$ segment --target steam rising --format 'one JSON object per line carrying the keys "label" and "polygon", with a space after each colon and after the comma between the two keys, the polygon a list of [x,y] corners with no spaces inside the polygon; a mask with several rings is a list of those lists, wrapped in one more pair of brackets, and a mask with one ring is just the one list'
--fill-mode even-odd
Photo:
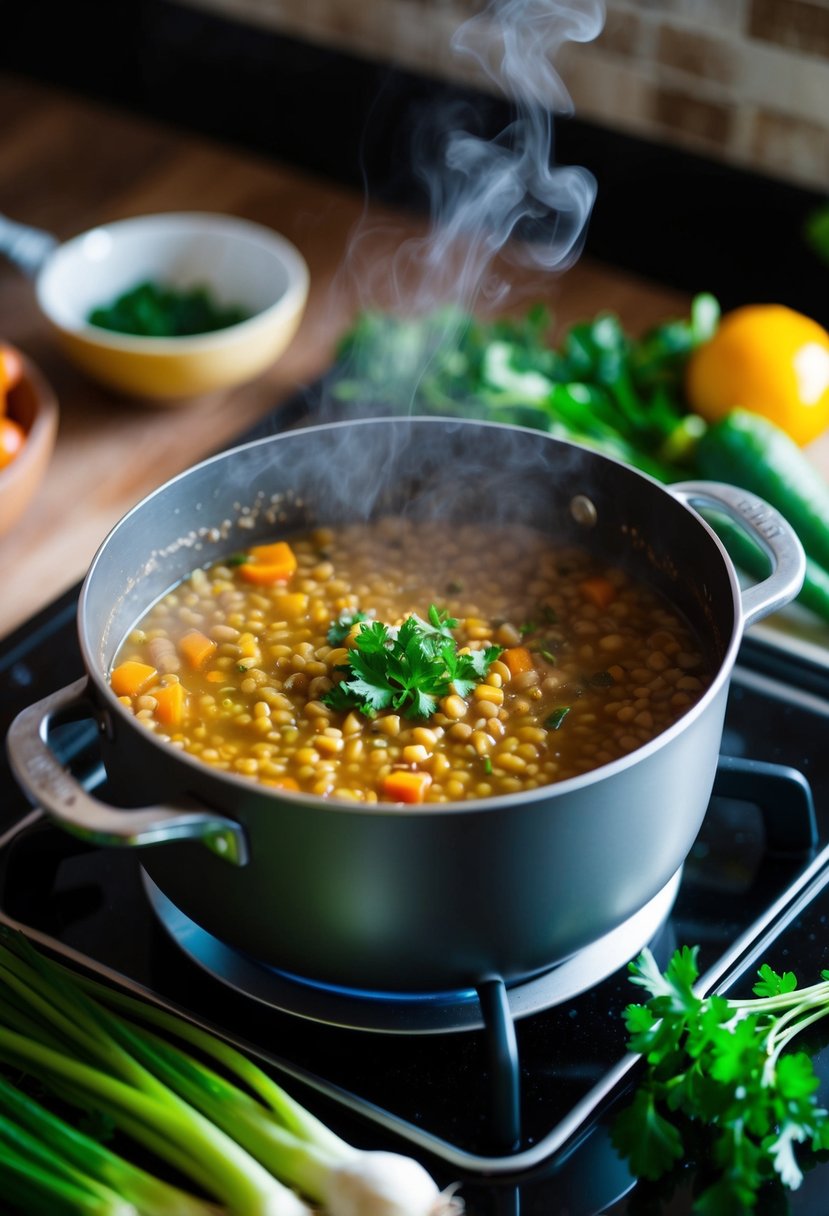
{"label": "steam rising", "polygon": [[[427,186],[431,215],[427,235],[404,243],[392,256],[391,277],[395,310],[421,313],[448,302],[470,312],[481,302],[491,309],[503,303],[509,293],[508,279],[497,273],[496,262],[500,256],[546,273],[563,271],[579,257],[596,192],[596,181],[586,168],[555,165],[553,154],[553,114],[571,114],[572,102],[553,63],[564,42],[590,42],[601,30],[604,19],[603,0],[491,0],[483,10],[460,26],[452,40],[452,50],[461,59],[473,59],[515,107],[515,117],[498,136],[487,140],[476,128],[480,120],[471,106],[460,104],[433,114],[422,125],[414,144],[415,170]],[[383,272],[387,292],[389,266]]]}
{"label": "steam rising", "polygon": [[460,288],[462,302],[469,303],[484,279],[493,258],[515,234],[532,238],[509,249],[512,256],[548,271],[566,269],[579,255],[596,192],[595,180],[586,169],[552,164],[553,139],[552,112],[571,113],[571,101],[552,63],[564,41],[588,42],[598,35],[605,15],[600,0],[564,5],[552,0],[493,0],[483,13],[469,20],[456,32],[452,47],[457,55],[475,58],[492,80],[518,106],[515,120],[495,139],[488,143],[468,130],[453,130],[446,141],[445,174],[432,176],[433,221],[427,260],[431,271],[446,264],[451,245],[465,244],[467,252]]}

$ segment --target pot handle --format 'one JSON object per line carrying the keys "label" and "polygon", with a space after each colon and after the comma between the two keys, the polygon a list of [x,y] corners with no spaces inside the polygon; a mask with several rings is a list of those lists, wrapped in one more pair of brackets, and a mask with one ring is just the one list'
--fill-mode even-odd
{"label": "pot handle", "polygon": [[7,749],[12,772],[32,803],[39,805],[63,827],[78,836],[98,844],[140,846],[178,840],[197,840],[224,859],[238,865],[244,865],[248,859],[247,841],[242,825],[185,798],[168,807],[153,806],[136,809],[119,809],[92,796],[58,760],[48,741],[50,726],[99,715],[88,693],[88,679],[84,677],[25,709],[13,721],[7,734]]}
{"label": "pot handle", "polygon": [[741,590],[744,624],[746,628],[758,620],[783,607],[794,599],[802,587],[805,571],[805,557],[802,544],[791,526],[778,511],[762,499],[747,491],[725,483],[704,481],[689,481],[669,485],[670,492],[682,502],[695,509],[701,506],[720,510],[741,526],[768,556],[772,564],[771,573],[763,581]]}

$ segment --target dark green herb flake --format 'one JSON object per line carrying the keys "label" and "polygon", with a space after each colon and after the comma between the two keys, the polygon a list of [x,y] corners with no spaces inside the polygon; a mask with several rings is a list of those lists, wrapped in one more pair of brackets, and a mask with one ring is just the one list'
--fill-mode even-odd
{"label": "dark green herb flake", "polygon": [[211,332],[229,327],[247,319],[249,314],[239,307],[220,305],[206,287],[177,288],[151,281],[147,281],[124,293],[109,305],[97,307],[89,312],[88,319],[91,324],[112,332],[151,337],[179,337]]}

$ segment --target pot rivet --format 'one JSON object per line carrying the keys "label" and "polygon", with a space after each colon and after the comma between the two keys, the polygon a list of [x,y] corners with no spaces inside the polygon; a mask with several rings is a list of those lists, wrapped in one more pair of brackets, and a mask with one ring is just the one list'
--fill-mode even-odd
{"label": "pot rivet", "polygon": [[593,527],[597,523],[598,513],[594,503],[591,499],[584,495],[575,495],[570,503],[570,511],[572,516],[576,523],[586,527]]}

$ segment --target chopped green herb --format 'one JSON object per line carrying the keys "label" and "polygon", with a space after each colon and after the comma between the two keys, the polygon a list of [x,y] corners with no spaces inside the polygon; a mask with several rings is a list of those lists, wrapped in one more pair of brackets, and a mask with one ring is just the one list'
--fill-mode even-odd
{"label": "chopped green herb", "polygon": [[433,603],[428,610],[428,625],[424,622],[420,622],[422,628],[427,632],[437,633],[444,637],[451,638],[453,630],[458,627],[459,621],[455,618],[451,618],[446,610],[439,610]]}
{"label": "chopped green herb", "polygon": [[171,337],[194,335],[223,329],[247,319],[248,314],[238,306],[224,306],[219,304],[204,286],[182,289],[147,281],[124,293],[109,305],[97,307],[89,313],[88,319],[91,324],[110,331],[138,336]]}
{"label": "chopped green herb", "polygon": [[325,703],[337,710],[355,709],[370,717],[385,709],[399,710],[409,717],[428,718],[434,713],[439,699],[449,693],[451,686],[461,696],[466,696],[482,680],[501,651],[499,646],[460,654],[451,632],[459,623],[432,604],[429,609],[427,621],[412,615],[396,631],[381,622],[363,620],[343,669],[348,674],[323,697]]}
{"label": "chopped green herb", "polygon": [[631,1102],[616,1119],[612,1133],[614,1145],[639,1178],[658,1179],[687,1157],[693,1131],[704,1138],[704,1163],[717,1171],[713,1182],[697,1197],[695,1210],[716,1216],[755,1210],[759,1189],[774,1175],[788,1189],[796,1189],[803,1179],[795,1148],[799,1145],[818,1151],[829,1149],[829,1113],[818,1104],[818,1078],[806,1052],[783,1054],[784,1050],[803,1029],[829,1014],[829,971],[821,972],[823,982],[800,990],[792,972],[779,974],[766,964],[760,968],[752,999],[729,999],[719,995],[700,997],[696,992],[698,948],[683,947],[675,952],[663,974],[648,949],[629,965],[631,981],[650,993],[646,1004],[631,1004],[625,1011],[630,1050],[643,1056],[647,1070]]}
{"label": "chopped green herb", "polygon": [[368,619],[366,612],[357,612],[353,613],[344,613],[328,628],[327,639],[330,645],[334,647],[339,647],[343,645],[354,624]]}
{"label": "chopped green herb", "polygon": [[249,555],[243,552],[242,552],[231,555],[227,558],[225,564],[231,567],[237,567],[246,563],[250,560]]}
{"label": "chopped green herb", "polygon": [[546,605],[541,608],[541,614],[543,619],[546,624],[556,624],[558,621],[558,615],[552,607]]}
{"label": "chopped green herb", "polygon": [[519,632],[522,637],[526,637],[531,635],[536,632],[538,627],[536,623],[532,622],[524,622],[519,627]]}
{"label": "chopped green herb", "polygon": [[483,765],[484,771],[486,775],[491,775],[493,770],[492,761],[488,755],[483,757]]}
{"label": "chopped green herb", "polygon": [[571,707],[559,707],[554,710],[545,721],[544,726],[549,729],[556,730],[560,729],[565,719],[570,712]]}
{"label": "chopped green herb", "polygon": [[538,653],[543,657],[548,664],[555,666],[557,663],[557,658],[549,649],[540,649]]}

